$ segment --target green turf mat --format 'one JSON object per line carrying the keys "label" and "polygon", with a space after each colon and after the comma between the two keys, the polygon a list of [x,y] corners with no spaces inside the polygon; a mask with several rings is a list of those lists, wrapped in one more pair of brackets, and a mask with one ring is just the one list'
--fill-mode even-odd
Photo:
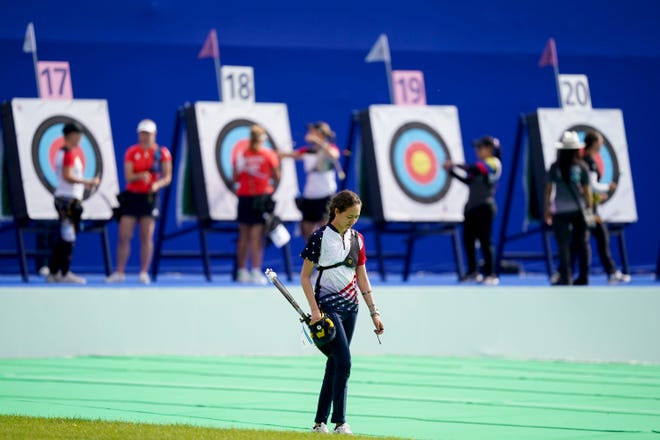
{"label": "green turf mat", "polygon": [[[485,440],[496,439],[660,439],[660,365],[609,364],[396,356],[354,357],[349,389],[347,420],[357,434],[429,439]],[[0,359],[0,414],[115,420],[164,424],[182,423],[202,426],[305,431],[312,425],[325,360],[319,355],[294,357],[93,357],[38,359]]]}

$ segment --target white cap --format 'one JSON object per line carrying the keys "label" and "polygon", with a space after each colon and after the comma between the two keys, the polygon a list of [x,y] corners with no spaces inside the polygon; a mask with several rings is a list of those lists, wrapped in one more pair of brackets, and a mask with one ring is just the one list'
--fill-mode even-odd
{"label": "white cap", "polygon": [[580,142],[579,136],[576,131],[565,131],[562,136],[561,142],[556,143],[556,148],[564,150],[573,150],[580,149],[584,147],[584,143]]}
{"label": "white cap", "polygon": [[154,134],[157,132],[157,128],[156,124],[153,120],[149,119],[145,119],[141,121],[140,121],[137,127],[137,131],[138,133],[143,132]]}

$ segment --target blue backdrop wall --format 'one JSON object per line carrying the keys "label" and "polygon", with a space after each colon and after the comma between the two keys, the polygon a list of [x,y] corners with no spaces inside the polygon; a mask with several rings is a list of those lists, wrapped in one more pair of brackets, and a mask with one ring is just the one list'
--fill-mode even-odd
{"label": "blue backdrop wall", "polygon": [[[499,137],[504,145],[504,182],[507,182],[518,114],[557,105],[552,68],[538,68],[537,62],[548,36],[556,38],[561,72],[588,74],[594,107],[623,109],[640,221],[626,229],[631,264],[643,269],[654,265],[660,236],[656,225],[660,218],[655,187],[660,151],[655,147],[657,116],[653,104],[660,101],[660,3],[650,0],[528,2],[523,0],[454,2],[410,0],[307,2],[297,0],[280,2],[257,0],[250,2],[149,0],[102,2],[0,1],[0,100],[36,96],[31,55],[21,52],[26,23],[34,21],[40,60],[69,60],[75,98],[107,98],[117,158],[136,140],[135,125],[144,116],[158,121],[160,143],[171,143],[176,109],[186,102],[218,99],[212,60],[197,60],[197,54],[210,28],[218,29],[222,63],[254,66],[257,101],[288,103],[293,139],[301,144],[307,121],[326,119],[337,133],[340,147],[346,144],[351,110],[389,101],[383,63],[364,64],[364,57],[381,32],[389,35],[394,69],[418,69],[424,71],[428,103],[458,106],[464,143],[486,133]],[[451,248],[438,257],[436,239],[429,238],[419,244],[413,263],[415,270],[440,270],[452,268]],[[95,242],[83,240],[75,251],[74,270],[100,270],[103,264]],[[524,198],[518,197],[511,215],[513,229],[523,226]],[[514,245],[521,248],[541,245],[538,237]],[[279,253],[270,249],[266,262],[279,265]],[[0,235],[4,247],[11,246],[12,235]],[[502,207],[506,187],[502,183],[497,198]],[[0,264],[10,271],[15,263],[4,259]],[[297,237],[293,242],[295,254],[303,242]],[[395,240],[389,245],[400,248],[404,242]],[[475,158],[470,148],[466,150],[467,160]],[[136,248],[130,264],[137,264]],[[172,246],[184,246],[185,239]],[[111,227],[113,242],[117,231]],[[501,214],[495,224],[498,231]]]}

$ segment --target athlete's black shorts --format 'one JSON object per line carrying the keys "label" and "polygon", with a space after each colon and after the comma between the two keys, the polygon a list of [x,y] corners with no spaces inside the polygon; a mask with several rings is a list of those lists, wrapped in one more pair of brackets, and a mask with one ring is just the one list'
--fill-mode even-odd
{"label": "athlete's black shorts", "polygon": [[124,191],[119,196],[121,208],[121,215],[132,216],[137,218],[146,217],[152,217],[156,218],[159,216],[158,203],[158,195],[154,193],[137,193],[128,191]]}
{"label": "athlete's black shorts", "polygon": [[303,198],[296,200],[298,201],[297,205],[302,214],[303,220],[304,221],[316,223],[320,222],[326,218],[327,212],[327,206],[331,198],[332,197],[324,197],[326,198],[314,199],[309,199]]}
{"label": "athlete's black shorts", "polygon": [[260,195],[261,196],[238,196],[238,203],[237,222],[245,224],[264,224],[265,222],[264,214],[271,209],[264,206],[264,199],[269,197]]}

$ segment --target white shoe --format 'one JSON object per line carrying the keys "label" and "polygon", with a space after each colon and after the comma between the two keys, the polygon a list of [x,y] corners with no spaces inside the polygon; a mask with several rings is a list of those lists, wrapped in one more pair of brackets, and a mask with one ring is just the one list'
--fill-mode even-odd
{"label": "white shoe", "polygon": [[105,278],[105,282],[108,283],[120,283],[125,281],[125,273],[115,272],[109,276]]}
{"label": "white shoe", "polygon": [[146,272],[140,272],[138,276],[138,281],[143,284],[147,285],[151,282],[149,274]]}
{"label": "white shoe", "polygon": [[59,282],[70,283],[79,284],[83,285],[87,283],[85,278],[75,275],[73,272],[69,271],[66,275],[62,276],[61,277]]}
{"label": "white shoe", "polygon": [[248,283],[252,281],[250,274],[247,269],[243,268],[241,268],[237,270],[236,281],[240,283]]}
{"label": "white shoe", "polygon": [[343,424],[338,425],[334,428],[333,433],[336,434],[346,434],[351,435],[353,434],[351,430],[349,425],[347,423],[343,423]]}
{"label": "white shoe", "polygon": [[55,274],[47,274],[46,278],[46,282],[49,283],[54,283],[61,282],[62,278],[60,273],[58,272]]}
{"label": "white shoe", "polygon": [[314,425],[311,430],[312,432],[329,433],[329,430],[326,424],[325,423],[321,423],[318,425]]}
{"label": "white shoe", "polygon": [[623,283],[629,283],[631,280],[631,276],[628,274],[624,274],[620,271],[618,270],[612,274],[608,277],[608,284]]}
{"label": "white shoe", "polygon": [[489,276],[484,277],[482,283],[485,285],[490,285],[495,286],[499,284],[499,279],[497,276],[493,275],[489,275]]}
{"label": "white shoe", "polygon": [[252,269],[251,276],[253,282],[258,284],[265,285],[267,284],[267,280],[265,276],[262,273],[260,269]]}

